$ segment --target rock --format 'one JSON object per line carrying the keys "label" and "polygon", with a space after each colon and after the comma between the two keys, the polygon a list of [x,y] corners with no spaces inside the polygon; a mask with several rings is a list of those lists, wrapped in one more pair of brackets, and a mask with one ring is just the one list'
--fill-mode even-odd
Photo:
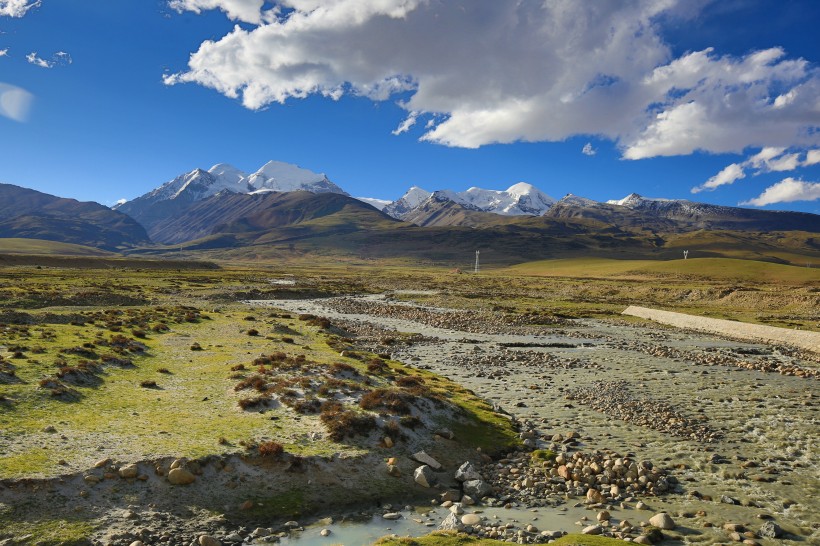
{"label": "rock", "polygon": [[411,456],[412,459],[424,465],[428,466],[434,470],[440,470],[442,467],[442,465],[432,457],[423,450],[416,453]]}
{"label": "rock", "polygon": [[93,485],[99,483],[101,479],[94,475],[85,475],[83,478],[85,482],[89,485]]}
{"label": "rock", "polygon": [[743,524],[735,523],[724,523],[723,528],[725,530],[731,532],[743,532],[744,530],[744,526]]}
{"label": "rock", "polygon": [[396,520],[400,519],[401,515],[400,513],[396,512],[389,512],[382,515],[383,519],[390,520]]}
{"label": "rock", "polygon": [[391,476],[396,477],[400,477],[401,473],[397,466],[388,464],[387,467],[387,473]]}
{"label": "rock", "polygon": [[331,530],[325,528],[320,531],[320,535],[324,537],[328,536],[331,534]]}
{"label": "rock", "polygon": [[198,542],[199,546],[222,546],[220,541],[213,537],[209,535],[200,535],[198,538]]}
{"label": "rock", "polygon": [[414,481],[418,484],[422,486],[427,488],[432,487],[435,483],[436,479],[433,471],[429,465],[423,465],[416,468],[414,472]]}
{"label": "rock", "polygon": [[675,529],[676,525],[672,518],[665,512],[661,512],[653,516],[649,519],[649,523],[653,526],[663,530],[670,530]]}
{"label": "rock", "polygon": [[482,480],[471,480],[463,482],[463,488],[464,494],[469,496],[473,499],[480,499],[492,493],[493,489],[491,485]]}
{"label": "rock", "polygon": [[141,541],[132,541],[134,542],[130,543],[130,546],[144,546],[144,543]]}
{"label": "rock", "polygon": [[481,517],[477,514],[472,513],[468,514],[464,514],[461,518],[461,522],[463,525],[470,526],[477,525],[481,523]]}
{"label": "rock", "polygon": [[739,504],[738,500],[733,498],[726,495],[722,495],[724,496],[721,496],[720,501],[722,503],[734,505],[738,505]]}
{"label": "rock", "polygon": [[638,544],[651,545],[652,543],[648,536],[643,535],[641,535],[632,539],[632,542]]}
{"label": "rock", "polygon": [[135,478],[139,475],[139,470],[137,464],[130,464],[119,468],[119,473],[120,477],[124,479]]}
{"label": "rock", "polygon": [[648,508],[648,506],[644,503],[641,501],[640,501],[636,504],[635,508],[638,510],[647,510]]}
{"label": "rock", "polygon": [[453,502],[458,502],[462,496],[460,491],[455,489],[449,489],[441,494],[440,499],[443,503],[448,501]]}
{"label": "rock", "polygon": [[471,496],[467,495],[463,495],[461,498],[461,502],[462,504],[467,506],[474,505],[475,501]]}
{"label": "rock", "polygon": [[460,519],[455,514],[451,513],[439,524],[439,530],[444,530],[459,531],[463,528]]}
{"label": "rock", "polygon": [[245,500],[239,507],[240,510],[244,511],[253,508],[253,502],[249,500]]}
{"label": "rock", "polygon": [[602,494],[598,490],[593,488],[589,488],[586,495],[587,501],[594,503],[600,503],[604,501]]}
{"label": "rock", "polygon": [[782,528],[778,525],[772,521],[766,521],[761,527],[757,535],[763,538],[780,538],[783,534]]}
{"label": "rock", "polygon": [[595,524],[596,525],[590,525],[586,527],[582,530],[582,534],[595,535],[599,535],[603,532],[603,528],[599,525]]}
{"label": "rock", "polygon": [[57,429],[53,426],[50,425],[43,428],[43,432],[48,433],[56,433],[57,431]]}
{"label": "rock", "polygon": [[171,470],[168,474],[167,479],[173,485],[185,485],[193,483],[196,478],[194,474],[182,467],[178,467]]}
{"label": "rock", "polygon": [[449,511],[457,515],[461,515],[464,514],[464,511],[461,504],[459,503],[454,503],[449,507]]}
{"label": "rock", "polygon": [[598,513],[596,517],[597,521],[601,522],[608,521],[611,519],[611,515],[609,511],[605,510],[603,510]]}
{"label": "rock", "polygon": [[647,537],[650,542],[654,544],[663,540],[664,536],[662,532],[659,528],[653,526],[649,526],[643,529],[643,535]]}
{"label": "rock", "polygon": [[383,440],[384,445],[388,448],[392,448],[394,444],[394,443],[391,437],[387,436],[385,436]]}
{"label": "rock", "polygon": [[456,471],[454,476],[457,481],[462,482],[473,480],[480,480],[483,478],[470,462],[465,462]]}
{"label": "rock", "polygon": [[95,468],[101,468],[107,466],[113,461],[109,458],[105,458],[96,462],[94,465]]}

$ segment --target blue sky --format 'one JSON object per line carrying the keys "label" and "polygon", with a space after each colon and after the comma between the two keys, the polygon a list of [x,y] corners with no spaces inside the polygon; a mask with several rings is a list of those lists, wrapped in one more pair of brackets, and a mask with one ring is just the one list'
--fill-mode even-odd
{"label": "blue sky", "polygon": [[820,213],[820,40],[820,2],[770,0],[571,2],[456,0],[442,3],[423,0],[287,0],[283,3],[253,0],[0,0],[0,180],[53,194],[110,204],[121,198],[133,198],[182,173],[224,161],[251,173],[273,158],[323,173],[353,195],[396,200],[412,184],[428,189],[505,188],[519,181],[529,182],[555,198],[571,193],[599,200],[620,198],[633,191],[649,197],[683,198],[712,203]]}

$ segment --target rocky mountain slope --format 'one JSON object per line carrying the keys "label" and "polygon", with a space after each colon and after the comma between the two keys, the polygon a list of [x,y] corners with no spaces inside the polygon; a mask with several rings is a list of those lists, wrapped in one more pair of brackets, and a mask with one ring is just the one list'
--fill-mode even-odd
{"label": "rocky mountain slope", "polygon": [[115,209],[127,214],[144,226],[152,237],[157,240],[169,239],[169,235],[160,234],[157,226],[179,215],[193,204],[217,195],[277,192],[307,191],[314,193],[330,193],[347,194],[324,175],[291,164],[275,161],[270,161],[250,175],[228,164],[217,164],[206,171],[198,168],[174,178],[155,189],[130,201],[117,205]]}
{"label": "rocky mountain slope", "polygon": [[119,250],[149,243],[149,238],[143,227],[127,215],[94,202],[80,202],[73,199],[62,198],[21,187],[8,184],[0,184],[0,238],[15,238],[38,239],[89,246],[107,250]]}
{"label": "rocky mountain slope", "polygon": [[651,199],[633,193],[623,199],[601,203],[569,194],[560,200],[546,212],[545,217],[556,219],[590,219],[623,227],[643,228],[653,231],[689,231],[703,229],[711,230],[770,231],[820,231],[820,216],[808,213],[749,209],[692,202],[687,200]]}

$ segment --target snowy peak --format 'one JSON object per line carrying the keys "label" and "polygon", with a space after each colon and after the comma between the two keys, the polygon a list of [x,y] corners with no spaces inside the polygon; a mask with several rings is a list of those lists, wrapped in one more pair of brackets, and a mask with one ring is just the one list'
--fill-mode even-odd
{"label": "snowy peak", "polygon": [[238,187],[240,183],[247,175],[246,173],[228,164],[222,163],[213,166],[207,171],[226,186],[234,185]]}
{"label": "snowy peak", "polygon": [[556,200],[527,183],[522,182],[516,184],[505,190],[490,190],[474,187],[462,192],[454,192],[450,190],[441,190],[431,193],[414,186],[400,199],[383,210],[395,218],[403,219],[412,211],[422,206],[430,200],[439,202],[446,201],[452,201],[470,210],[493,213],[507,216],[528,215],[539,216],[548,210]]}
{"label": "snowy peak", "polygon": [[308,191],[314,193],[338,193],[348,195],[342,189],[333,183],[322,173],[316,173],[292,164],[276,161],[270,161],[245,179],[249,191],[268,190],[284,192],[295,191]]}
{"label": "snowy peak", "polygon": [[429,198],[433,194],[425,190],[416,186],[412,186],[401,198],[385,206],[382,210],[389,215],[398,219],[402,219],[410,212],[418,207]]}

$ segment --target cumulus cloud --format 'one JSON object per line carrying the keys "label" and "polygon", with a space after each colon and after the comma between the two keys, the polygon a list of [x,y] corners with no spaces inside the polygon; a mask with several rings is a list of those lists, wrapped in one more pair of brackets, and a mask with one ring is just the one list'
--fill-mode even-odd
{"label": "cumulus cloud", "polygon": [[[205,10],[219,9],[224,12],[230,19],[255,24],[259,24],[266,20],[270,20],[270,16],[265,16],[262,9],[264,4],[264,0],[170,0],[168,3],[169,7],[180,13],[184,11],[191,11],[198,14]],[[271,10],[271,16],[276,12]]]}
{"label": "cumulus cloud", "polygon": [[769,172],[786,172],[795,170],[801,167],[809,166],[820,162],[820,150],[814,149],[805,152],[805,157],[801,159],[802,152],[786,153],[787,149],[780,147],[765,147],[759,152],[749,157],[741,163],[733,163],[726,167],[717,174],[709,179],[703,184],[691,189],[691,193],[698,193],[705,190],[713,190],[721,186],[731,184],[740,179],[745,178],[747,169],[753,171],[754,176]]}
{"label": "cumulus cloud", "polygon": [[429,116],[422,139],[444,145],[472,148],[487,144],[521,141],[559,141],[583,133],[617,141],[627,159],[686,154],[696,151],[739,152],[746,148],[811,146],[820,141],[820,112],[816,97],[820,95],[819,72],[803,59],[789,59],[781,48],[773,48],[738,57],[721,56],[710,48],[675,59],[661,37],[661,21],[685,12],[693,16],[700,5],[678,0],[626,0],[622,2],[579,2],[575,0],[551,0],[543,2],[499,2],[495,0],[280,0],[266,11],[263,2],[252,0],[171,0],[177,10],[221,9],[233,19],[254,24],[253,28],[236,27],[221,39],[203,42],[191,56],[186,70],[165,77],[167,85],[190,82],[209,87],[254,109],[316,94],[336,99],[347,93],[384,101],[400,93],[407,99],[400,103],[410,114],[406,121]]}
{"label": "cumulus cloud", "polygon": [[3,57],[8,56],[8,48],[4,48],[6,49],[0,49],[0,57]]}
{"label": "cumulus cloud", "polygon": [[789,177],[765,189],[758,197],[739,203],[740,205],[763,206],[772,204],[799,201],[811,201],[820,200],[820,183],[803,181]]}
{"label": "cumulus cloud", "polygon": [[41,1],[39,0],[32,2],[28,0],[0,0],[0,16],[18,17],[23,17],[30,9],[41,6]]}
{"label": "cumulus cloud", "polygon": [[27,55],[26,58],[29,63],[43,68],[53,68],[57,66],[65,66],[73,63],[71,56],[65,52],[61,51],[56,53],[48,60],[38,56],[37,52],[32,52]]}
{"label": "cumulus cloud", "polygon": [[740,179],[745,178],[744,170],[742,165],[734,163],[726,167],[717,174],[709,179],[702,185],[691,189],[692,193],[698,193],[705,190],[713,190],[721,186],[731,184]]}
{"label": "cumulus cloud", "polygon": [[29,111],[34,98],[33,95],[24,89],[13,85],[0,82],[0,115],[19,122],[25,122],[28,118]]}

